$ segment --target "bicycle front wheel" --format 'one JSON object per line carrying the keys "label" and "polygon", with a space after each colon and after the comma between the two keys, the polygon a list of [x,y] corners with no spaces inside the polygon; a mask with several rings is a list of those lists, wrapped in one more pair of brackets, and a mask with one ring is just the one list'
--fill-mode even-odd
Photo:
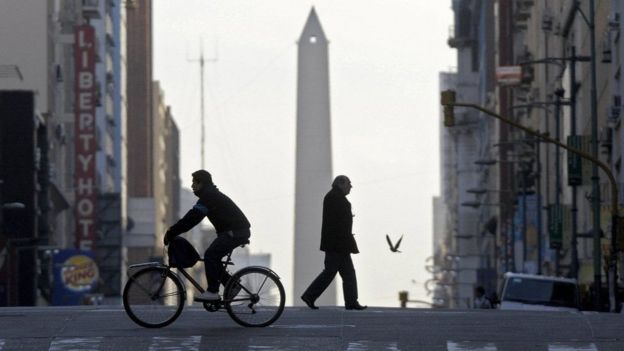
{"label": "bicycle front wheel", "polygon": [[139,271],[128,278],[123,294],[123,302],[124,308],[130,318],[139,325],[148,328],[158,328],[163,327],[173,322],[180,314],[182,310],[184,302],[184,290],[180,281],[174,274],[165,268],[157,267],[151,267]]}
{"label": "bicycle front wheel", "polygon": [[270,325],[278,319],[284,310],[285,300],[285,294],[284,289],[278,277],[270,271],[261,267],[249,267],[241,270],[234,274],[227,284],[224,291],[224,301],[226,309],[231,318],[237,323],[243,326],[250,327],[264,327]]}

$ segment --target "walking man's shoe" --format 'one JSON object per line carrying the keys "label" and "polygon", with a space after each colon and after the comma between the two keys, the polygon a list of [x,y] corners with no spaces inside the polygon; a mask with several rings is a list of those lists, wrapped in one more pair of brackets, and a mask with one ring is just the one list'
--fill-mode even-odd
{"label": "walking man's shoe", "polygon": [[194,297],[194,300],[198,302],[211,302],[220,300],[220,297],[218,293],[211,292],[209,291],[205,291],[205,292],[199,295]]}
{"label": "walking man's shoe", "polygon": [[319,309],[319,307],[315,306],[313,301],[308,296],[302,295],[301,298],[306,304],[309,308],[314,309]]}
{"label": "walking man's shoe", "polygon": [[360,303],[357,303],[353,305],[348,305],[344,307],[348,310],[363,310],[367,308],[367,307],[365,304],[364,306],[359,304]]}

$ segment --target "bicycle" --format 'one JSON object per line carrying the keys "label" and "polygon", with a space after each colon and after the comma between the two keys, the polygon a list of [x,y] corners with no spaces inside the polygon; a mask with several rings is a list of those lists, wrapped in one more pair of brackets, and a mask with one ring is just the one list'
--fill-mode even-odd
{"label": "bicycle", "polygon": [[[167,326],[176,320],[181,313],[186,299],[186,289],[180,278],[171,268],[176,268],[202,294],[205,290],[182,268],[172,266],[158,262],[148,262],[131,265],[128,270],[129,276],[123,291],[123,302],[124,308],[130,319],[140,326],[148,328],[159,328]],[[278,275],[269,268],[261,266],[250,266],[241,269],[232,275],[231,279],[227,282],[223,291],[223,298],[217,301],[203,302],[204,308],[210,312],[215,312],[225,308],[229,316],[238,324],[247,327],[265,327],[275,322],[283,312],[285,301],[285,292]],[[229,265],[234,265],[231,259],[233,249],[221,263],[226,270]],[[139,269],[131,275],[130,270]],[[248,241],[240,247],[243,247],[250,242]],[[204,258],[198,258],[202,263]]]}

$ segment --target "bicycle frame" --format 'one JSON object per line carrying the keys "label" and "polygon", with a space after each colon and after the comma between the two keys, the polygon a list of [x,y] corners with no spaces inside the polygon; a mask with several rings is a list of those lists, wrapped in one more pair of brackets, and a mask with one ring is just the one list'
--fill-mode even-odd
{"label": "bicycle frame", "polygon": [[[174,267],[158,262],[149,262],[145,263],[135,264],[129,266],[127,270],[151,267],[156,267],[165,269],[175,275],[178,280],[182,281],[177,273],[172,270],[173,267],[184,276],[200,293],[204,293],[206,291],[184,268]],[[221,262],[225,269],[229,265],[233,265],[231,258],[231,252],[227,255],[227,259]],[[219,302],[227,302],[246,301],[248,298],[242,299],[223,299]],[[272,270],[266,267],[258,266],[252,266],[267,270],[279,279],[279,276]],[[241,289],[248,293],[250,295],[254,295],[245,286],[241,285]],[[184,296],[183,297],[186,301],[186,285],[182,284]],[[153,293],[158,293],[162,287],[160,287]],[[131,274],[128,279],[133,279]],[[201,258],[199,261],[204,262]],[[146,293],[150,293],[146,291]]]}

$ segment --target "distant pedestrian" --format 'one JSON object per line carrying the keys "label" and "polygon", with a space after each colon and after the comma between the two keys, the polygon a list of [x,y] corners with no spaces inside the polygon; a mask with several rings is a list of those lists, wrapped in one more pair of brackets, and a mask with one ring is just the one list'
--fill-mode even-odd
{"label": "distant pedestrian", "polygon": [[484,288],[482,286],[478,286],[475,290],[475,297],[473,303],[473,308],[478,309],[493,309],[492,304],[490,300],[486,297]]}
{"label": "distant pedestrian", "polygon": [[310,309],[319,309],[314,304],[317,298],[321,295],[334,279],[337,273],[340,273],[343,283],[343,292],[346,310],[362,310],[368,308],[358,303],[357,281],[351,255],[359,253],[356,242],[352,233],[353,216],[351,210],[351,204],[346,198],[352,187],[351,183],[348,177],[341,175],[335,178],[332,184],[332,188],[326,195],[323,202],[323,208],[320,250],[325,252],[324,269],[300,297]]}

